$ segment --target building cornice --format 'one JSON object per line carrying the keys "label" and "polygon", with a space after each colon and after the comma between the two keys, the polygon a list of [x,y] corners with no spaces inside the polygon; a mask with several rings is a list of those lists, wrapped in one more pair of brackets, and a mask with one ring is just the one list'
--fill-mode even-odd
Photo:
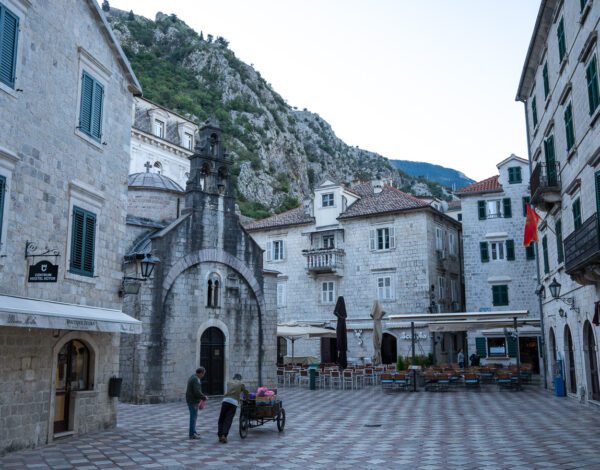
{"label": "building cornice", "polygon": [[183,156],[188,158],[193,155],[193,151],[185,148],[161,138],[135,127],[132,127],[132,137],[136,138],[145,143],[148,143],[156,147],[167,150],[172,153],[176,155]]}

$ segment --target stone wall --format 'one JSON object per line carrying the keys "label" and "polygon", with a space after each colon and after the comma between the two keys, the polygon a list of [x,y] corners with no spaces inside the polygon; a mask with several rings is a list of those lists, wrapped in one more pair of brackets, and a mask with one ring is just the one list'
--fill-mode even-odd
{"label": "stone wall", "polygon": [[183,194],[167,191],[162,191],[147,189],[143,189],[129,188],[127,214],[135,217],[150,218],[156,221],[165,221],[169,222],[174,220],[179,216],[183,206],[184,199]]}

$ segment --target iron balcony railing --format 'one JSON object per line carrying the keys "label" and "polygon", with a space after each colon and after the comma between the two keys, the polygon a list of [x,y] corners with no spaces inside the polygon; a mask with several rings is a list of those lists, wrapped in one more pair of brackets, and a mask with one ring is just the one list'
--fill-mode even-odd
{"label": "iron balcony railing", "polygon": [[532,202],[535,203],[535,201],[540,199],[541,195],[546,192],[555,191],[560,191],[561,184],[560,173],[560,165],[558,162],[548,163],[543,162],[538,164],[533,171],[530,180],[530,189],[532,196]]}
{"label": "iron balcony railing", "polygon": [[343,260],[345,253],[343,249],[319,249],[315,250],[308,250],[303,253],[307,258],[307,270],[314,272],[332,272],[343,268]]}
{"label": "iron balcony railing", "polygon": [[565,263],[565,270],[568,274],[572,274],[579,270],[584,268],[590,264],[600,262],[600,240],[598,222],[598,215],[596,213],[590,217],[577,229],[564,239]]}

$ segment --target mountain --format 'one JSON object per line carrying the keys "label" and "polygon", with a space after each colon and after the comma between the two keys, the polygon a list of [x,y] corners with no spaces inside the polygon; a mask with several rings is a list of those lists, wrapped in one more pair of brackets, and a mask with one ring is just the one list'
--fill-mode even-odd
{"label": "mountain", "polygon": [[456,190],[475,182],[475,181],[469,178],[462,173],[456,170],[438,165],[428,163],[403,160],[390,160],[391,163],[406,174],[415,177],[422,177],[427,180],[432,181],[451,189]]}
{"label": "mountain", "polygon": [[418,195],[432,195],[449,198],[448,192],[437,184],[412,178],[396,168],[385,158],[379,154],[348,145],[338,138],[329,124],[316,113],[291,107],[253,67],[239,60],[229,48],[226,39],[194,31],[175,15],[157,14],[155,21],[110,7],[106,15],[143,88],[144,96],[199,123],[210,117],[218,119],[225,136],[225,145],[234,159],[234,176],[236,180],[237,198],[242,214],[252,217],[262,217],[298,206],[300,200],[311,193],[313,187],[326,177],[345,183],[372,179],[377,176],[392,179],[396,187]]}

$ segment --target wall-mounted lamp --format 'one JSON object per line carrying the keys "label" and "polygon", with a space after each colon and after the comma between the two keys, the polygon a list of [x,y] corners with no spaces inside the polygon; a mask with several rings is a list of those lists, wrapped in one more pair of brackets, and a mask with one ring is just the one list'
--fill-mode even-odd
{"label": "wall-mounted lamp", "polygon": [[549,286],[550,292],[554,300],[560,300],[569,306],[571,310],[572,310],[578,313],[581,311],[578,307],[575,307],[575,301],[574,297],[561,297],[560,295],[561,285],[554,277],[552,282]]}
{"label": "wall-mounted lamp", "polygon": [[542,285],[540,285],[536,288],[535,293],[535,294],[543,300],[546,298],[546,291],[544,286]]}
{"label": "wall-mounted lamp", "polygon": [[558,312],[558,313],[561,318],[565,318],[567,317],[567,313],[563,310],[565,309],[560,308]]}
{"label": "wall-mounted lamp", "polygon": [[135,295],[139,293],[141,281],[146,281],[152,276],[155,266],[161,261],[150,253],[137,253],[126,256],[126,262],[132,263],[132,262],[136,264],[136,274],[138,271],[138,264],[141,277],[124,276],[122,282],[119,292],[119,296],[122,296],[130,294]]}

